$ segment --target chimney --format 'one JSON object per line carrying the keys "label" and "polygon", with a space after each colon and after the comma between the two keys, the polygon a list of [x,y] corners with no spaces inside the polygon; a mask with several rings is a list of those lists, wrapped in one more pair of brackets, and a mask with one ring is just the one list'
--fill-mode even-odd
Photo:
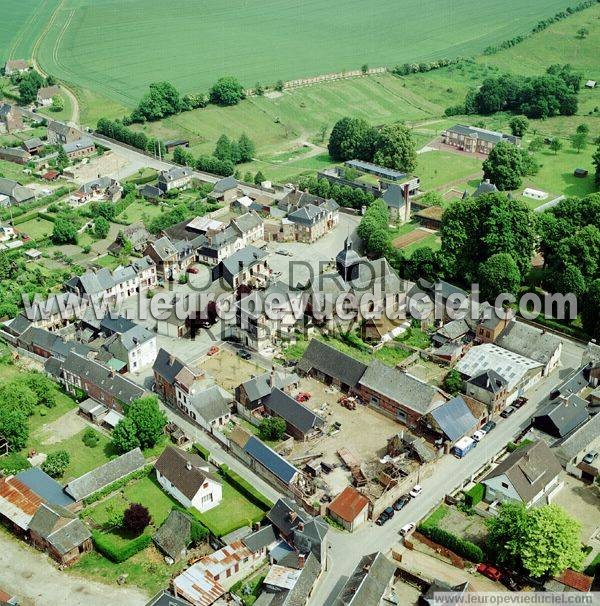
{"label": "chimney", "polygon": [[298,525],[298,529],[299,531],[303,531],[304,529],[304,523],[300,522]]}
{"label": "chimney", "polygon": [[244,265],[243,261],[239,260],[238,263],[239,270],[242,271],[244,267]]}
{"label": "chimney", "polygon": [[169,366],[173,366],[174,365],[175,357],[171,354],[169,354],[168,363]]}
{"label": "chimney", "polygon": [[289,514],[289,519],[291,523],[295,522],[297,515],[295,511],[291,511]]}
{"label": "chimney", "polygon": [[299,569],[303,569],[305,562],[306,557],[305,554],[299,554],[298,557],[298,567]]}
{"label": "chimney", "polygon": [[192,465],[190,461],[187,461],[186,464],[186,468],[188,471],[192,471]]}

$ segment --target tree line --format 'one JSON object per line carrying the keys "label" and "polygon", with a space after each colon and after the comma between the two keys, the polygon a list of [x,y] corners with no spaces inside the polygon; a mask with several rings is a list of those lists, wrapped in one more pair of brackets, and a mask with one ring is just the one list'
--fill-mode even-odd
{"label": "tree line", "polygon": [[525,77],[506,73],[496,77],[486,78],[479,90],[469,90],[463,104],[450,107],[445,110],[446,115],[469,114],[479,114],[488,115],[501,111],[509,111],[524,115],[530,118],[546,118],[558,115],[574,115],[578,108],[577,94],[581,85],[582,75],[574,73],[570,65],[555,64],[547,68],[545,75]]}
{"label": "tree line", "polygon": [[163,155],[166,154],[166,149],[163,141],[153,137],[148,137],[145,133],[132,130],[119,120],[110,120],[106,118],[99,118],[96,129],[97,133],[121,142],[141,150]]}

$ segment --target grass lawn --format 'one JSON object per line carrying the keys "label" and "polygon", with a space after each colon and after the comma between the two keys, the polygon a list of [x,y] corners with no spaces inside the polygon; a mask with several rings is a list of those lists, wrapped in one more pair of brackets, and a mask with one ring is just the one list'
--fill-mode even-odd
{"label": "grass lawn", "polygon": [[141,220],[145,222],[155,217],[168,210],[167,208],[148,203],[141,200],[137,200],[129,205],[121,214],[116,217],[119,221],[128,222],[126,223],[131,224]]}
{"label": "grass lawn", "polygon": [[409,351],[402,349],[386,346],[384,346],[374,352],[373,357],[379,360],[389,366],[395,366],[411,355]]}
{"label": "grass lawn", "polygon": [[433,527],[437,526],[444,517],[448,514],[449,510],[446,505],[440,505],[437,509],[433,511],[431,515],[422,522],[423,525]]}
{"label": "grass lawn", "polygon": [[77,408],[77,403],[68,395],[59,391],[56,398],[56,405],[52,408],[48,408],[41,406],[37,408],[33,415],[29,419],[30,436],[29,446],[38,449],[42,446],[36,438],[36,433],[45,425],[55,421],[71,410]]}
{"label": "grass lawn", "polygon": [[468,178],[472,178],[476,175],[482,175],[482,163],[479,159],[458,153],[439,151],[433,151],[424,153],[418,155],[418,160],[415,174],[419,176],[421,180],[421,189],[425,191],[436,189],[444,190],[449,188],[450,184],[456,185],[457,182]]}
{"label": "grass lawn", "polygon": [[51,235],[54,227],[54,224],[50,221],[38,217],[38,218],[28,220],[23,223],[17,225],[16,228],[19,232],[28,234],[33,240],[41,239]]}
{"label": "grass lawn", "polygon": [[406,332],[395,339],[396,340],[410,346],[422,349],[426,349],[432,344],[428,334],[421,329],[416,327],[410,327]]}
{"label": "grass lawn", "polygon": [[433,250],[439,250],[441,247],[441,241],[440,237],[436,234],[431,234],[431,235],[417,242],[415,242],[401,249],[405,256],[408,257],[418,248],[425,247],[431,248]]}
{"label": "grass lawn", "polygon": [[59,95],[62,99],[64,107],[61,111],[57,112],[53,111],[50,107],[46,107],[40,108],[37,111],[52,120],[61,121],[70,121],[72,114],[72,108],[71,99],[66,93],[62,92]]}
{"label": "grass lawn", "polygon": [[[254,435],[260,437],[259,428],[253,425],[245,419],[240,419],[240,425]],[[273,448],[281,442],[278,440],[265,440],[261,438],[262,441],[270,447]]]}
{"label": "grass lawn", "polygon": [[232,485],[221,477],[223,493],[223,498],[220,504],[206,512],[197,514],[196,517],[210,529],[216,536],[223,536],[245,525],[252,526],[253,522],[260,521],[265,515],[264,511],[252,503]]}
{"label": "grass lawn", "polygon": [[[0,160],[0,174],[2,177],[16,181],[23,185],[36,181],[36,179],[30,175],[24,172],[24,166],[11,162]],[[11,142],[15,138],[11,136]]]}
{"label": "grass lawn", "polygon": [[114,270],[120,263],[119,259],[109,254],[94,259],[94,264]]}

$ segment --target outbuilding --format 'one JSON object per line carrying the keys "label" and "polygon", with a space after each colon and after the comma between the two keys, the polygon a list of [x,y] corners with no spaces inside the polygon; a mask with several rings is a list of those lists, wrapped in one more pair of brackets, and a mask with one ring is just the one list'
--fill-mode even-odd
{"label": "outbuilding", "polygon": [[347,486],[333,501],[329,506],[329,512],[332,518],[342,525],[347,530],[352,532],[362,525],[367,521],[369,509],[369,500],[355,488],[351,486]]}

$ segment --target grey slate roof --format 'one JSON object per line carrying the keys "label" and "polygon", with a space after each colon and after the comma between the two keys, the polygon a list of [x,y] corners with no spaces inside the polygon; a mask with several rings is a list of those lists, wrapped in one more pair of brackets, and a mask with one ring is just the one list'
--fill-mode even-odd
{"label": "grey slate roof", "polygon": [[168,237],[164,236],[157,240],[151,245],[161,260],[168,260],[172,258],[177,254],[177,250],[173,244]]}
{"label": "grey slate roof", "polygon": [[551,450],[544,441],[540,440],[518,448],[505,459],[494,469],[482,479],[482,484],[488,480],[502,475],[506,475],[524,503],[528,503],[561,472],[561,466]]}
{"label": "grey slate roof", "polygon": [[233,219],[231,222],[240,232],[242,234],[249,232],[261,225],[263,221],[257,213],[253,211],[251,211]]}
{"label": "grey slate roof", "polygon": [[322,571],[322,567],[317,558],[311,553],[306,560],[298,578],[292,589],[273,594],[273,598],[270,602],[270,606],[305,606],[312,591]]}
{"label": "grey slate roof", "polygon": [[66,507],[74,503],[74,499],[64,491],[62,486],[55,480],[39,468],[32,467],[17,474],[16,478],[45,500],[51,504]]}
{"label": "grey slate roof", "polygon": [[499,132],[460,124],[457,124],[452,127],[447,129],[447,131],[475,138],[494,143],[497,143],[503,141],[514,143],[516,142],[516,137]]}
{"label": "grey slate roof", "polygon": [[67,356],[63,365],[63,370],[90,382],[102,389],[120,402],[125,403],[129,403],[134,400],[143,396],[145,392],[142,388],[130,380],[119,374],[113,373],[111,369],[93,360],[87,358],[71,350]]}
{"label": "grey slate roof", "polygon": [[[251,403],[260,399],[271,395],[272,388],[270,384],[271,376],[268,372],[245,381],[242,385]],[[283,371],[276,371],[273,375],[273,387],[283,389],[289,385],[299,382],[299,378],[296,374]]]}
{"label": "grey slate roof", "polygon": [[407,373],[388,366],[374,358],[361,379],[360,384],[410,408],[421,414],[426,414],[442,403],[445,399],[439,389]]}
{"label": "grey slate roof", "polygon": [[71,153],[80,150],[95,147],[94,143],[92,139],[88,137],[83,137],[75,141],[63,144],[63,148],[66,153]]}
{"label": "grey slate roof", "polygon": [[91,533],[85,524],[74,514],[60,506],[44,503],[38,508],[29,525],[29,529],[38,534],[43,538],[59,553],[63,555],[78,547],[91,538]]}
{"label": "grey slate roof", "polygon": [[180,559],[184,550],[188,547],[191,542],[192,519],[185,513],[177,509],[173,509],[167,518],[153,536],[153,540],[157,547],[167,555],[176,561]]}
{"label": "grey slate roof", "polygon": [[153,597],[145,606],[190,606],[188,602],[182,599],[173,596],[165,590],[163,590]]}
{"label": "grey slate roof", "polygon": [[186,167],[174,167],[169,170],[161,172],[157,181],[167,183],[187,177],[191,177],[193,173],[192,170]]}
{"label": "grey slate roof", "polygon": [[457,396],[441,406],[434,409],[431,414],[443,432],[453,443],[463,436],[477,425],[477,421],[462,397]]}
{"label": "grey slate roof", "polygon": [[162,377],[170,384],[174,384],[176,378],[180,371],[185,368],[185,364],[166,350],[162,348],[160,348],[153,365],[153,371],[157,372]]}
{"label": "grey slate roof", "polygon": [[328,376],[338,379],[341,383],[353,387],[357,385],[367,368],[365,364],[341,352],[335,348],[317,339],[312,339],[299,362],[297,368],[303,372],[307,373],[314,369]]}
{"label": "grey slate roof", "polygon": [[240,262],[243,268],[251,267],[261,261],[267,256],[266,252],[252,245],[248,245],[222,261],[223,266],[232,277],[240,273]]}
{"label": "grey slate roof", "polygon": [[552,450],[563,466],[573,459],[583,451],[587,450],[590,445],[600,434],[600,414],[596,414],[586,423],[579,428],[564,440],[554,446]]}
{"label": "grey slate roof", "polygon": [[265,406],[276,415],[280,417],[293,427],[297,428],[301,433],[306,434],[324,425],[324,420],[313,412],[309,408],[298,402],[293,398],[278,388],[274,388]]}
{"label": "grey slate roof", "polygon": [[273,526],[270,524],[249,535],[242,539],[242,541],[251,552],[255,553],[268,546],[277,540]]}
{"label": "grey slate roof", "polygon": [[287,219],[295,223],[299,223],[305,225],[313,225],[321,220],[324,220],[326,216],[326,211],[320,207],[310,204],[307,205],[299,208],[288,215]]}
{"label": "grey slate roof", "polygon": [[278,499],[271,509],[267,514],[267,519],[285,536],[290,536],[298,523],[307,523],[312,517],[292,499],[288,497],[284,497]]}
{"label": "grey slate roof", "polygon": [[488,181],[484,180],[480,182],[480,183],[476,189],[473,193],[472,196],[476,198],[480,196],[486,194],[499,192],[496,186]]}
{"label": "grey slate roof", "polygon": [[208,463],[196,454],[185,452],[172,446],[168,446],[155,463],[155,469],[168,480],[176,488],[186,497],[191,500],[195,497],[204,482],[209,478],[216,482],[221,482],[209,472],[200,468],[208,467]]}
{"label": "grey slate roof", "polygon": [[237,187],[238,183],[234,176],[230,176],[222,179],[216,182],[213,189],[213,193],[223,193]]}
{"label": "grey slate roof", "polygon": [[556,437],[564,437],[569,434],[572,430],[586,422],[589,418],[589,414],[587,408],[587,402],[573,393],[565,399],[558,398],[548,404],[533,417],[532,422],[534,426],[547,432]]}
{"label": "grey slate roof", "polygon": [[194,393],[190,397],[190,408],[192,408],[208,423],[224,416],[230,412],[230,406],[228,401],[223,395],[220,388],[216,384],[207,389]]}
{"label": "grey slate roof", "polygon": [[397,180],[406,177],[406,173],[378,165],[370,162],[358,160],[350,160],[345,162],[346,166],[350,167],[362,172],[366,172],[393,180]]}
{"label": "grey slate roof", "polygon": [[12,204],[18,204],[26,201],[35,198],[35,192],[29,188],[21,185],[17,182],[0,176],[0,194],[8,196]]}
{"label": "grey slate roof", "polygon": [[486,390],[492,393],[498,393],[507,387],[507,381],[493,369],[487,369],[478,374],[475,375],[466,381],[466,382]]}
{"label": "grey slate roof", "polygon": [[140,449],[136,448],[104,464],[72,481],[65,487],[65,491],[77,501],[80,501],[131,473],[140,469],[146,465],[146,461]]}
{"label": "grey slate roof", "polygon": [[362,557],[355,569],[341,589],[332,606],[380,606],[382,598],[395,575],[396,566],[379,551]]}
{"label": "grey slate roof", "polygon": [[383,194],[382,198],[386,203],[389,208],[399,209],[404,207],[405,203],[404,197],[404,193],[402,187],[396,184],[390,184]]}
{"label": "grey slate roof", "polygon": [[256,437],[252,436],[245,445],[244,450],[247,454],[286,484],[290,483],[297,473],[297,469],[277,453],[266,445]]}
{"label": "grey slate roof", "polygon": [[503,348],[534,360],[544,365],[548,363],[561,345],[561,339],[557,336],[551,333],[539,329],[522,322],[513,320],[509,324],[496,340],[496,344]]}

